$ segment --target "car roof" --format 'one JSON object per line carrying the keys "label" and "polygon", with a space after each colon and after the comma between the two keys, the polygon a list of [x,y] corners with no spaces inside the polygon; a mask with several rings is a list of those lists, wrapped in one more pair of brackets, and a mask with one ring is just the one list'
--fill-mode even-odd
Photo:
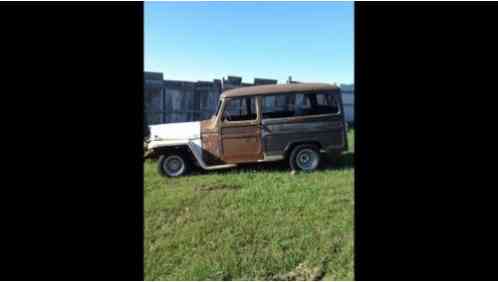
{"label": "car roof", "polygon": [[336,85],[327,84],[323,83],[293,83],[289,84],[277,84],[265,85],[242,87],[225,91],[221,94],[220,98],[231,97],[235,97],[257,95],[269,95],[283,93],[299,92],[320,91],[335,91],[339,89]]}

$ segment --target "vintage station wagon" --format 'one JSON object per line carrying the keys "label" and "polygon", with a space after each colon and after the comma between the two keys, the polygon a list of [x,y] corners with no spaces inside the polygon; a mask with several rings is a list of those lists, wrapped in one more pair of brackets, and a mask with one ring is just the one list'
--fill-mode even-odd
{"label": "vintage station wagon", "polygon": [[221,94],[217,111],[210,120],[155,125],[149,126],[149,137],[148,150],[152,152],[151,156],[159,157],[158,170],[164,176],[174,177],[186,174],[191,166],[195,165],[207,170],[233,167],[241,163],[262,162],[282,160],[288,160],[292,170],[313,171],[318,167],[321,159],[321,153],[327,152],[338,157],[348,147],[340,88],[334,85],[314,83],[297,83],[295,84],[268,85],[244,87],[226,91]]}

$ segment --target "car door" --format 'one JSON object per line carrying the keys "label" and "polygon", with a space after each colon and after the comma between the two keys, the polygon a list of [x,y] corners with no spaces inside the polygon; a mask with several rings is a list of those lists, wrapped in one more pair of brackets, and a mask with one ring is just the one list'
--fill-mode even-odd
{"label": "car door", "polygon": [[221,127],[221,139],[223,155],[223,161],[227,163],[232,163],[251,162],[263,159],[263,153],[261,139],[260,118],[255,95],[247,97],[236,97],[226,98],[225,105],[223,112]]}

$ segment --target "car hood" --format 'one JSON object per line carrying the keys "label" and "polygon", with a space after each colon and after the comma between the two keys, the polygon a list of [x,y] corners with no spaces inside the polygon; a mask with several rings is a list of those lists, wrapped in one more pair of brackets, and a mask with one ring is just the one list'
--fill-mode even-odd
{"label": "car hood", "polygon": [[150,141],[159,140],[182,140],[195,139],[200,138],[200,127],[201,122],[197,121],[193,122],[187,122],[173,123],[153,125],[149,125],[150,133]]}

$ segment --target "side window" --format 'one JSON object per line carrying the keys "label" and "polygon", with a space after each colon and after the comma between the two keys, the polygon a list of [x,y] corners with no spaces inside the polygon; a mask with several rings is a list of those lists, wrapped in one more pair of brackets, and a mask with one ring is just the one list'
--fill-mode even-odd
{"label": "side window", "polygon": [[328,106],[328,102],[327,97],[325,94],[319,93],[320,94],[316,94],[317,100],[317,106]]}
{"label": "side window", "polygon": [[317,96],[317,112],[320,114],[335,114],[339,112],[339,107],[338,100],[336,95],[323,93],[318,93]]}
{"label": "side window", "polygon": [[303,116],[311,114],[312,107],[311,104],[309,94],[296,94],[295,114],[297,116]]}
{"label": "side window", "polygon": [[296,116],[318,115],[321,114],[335,114],[339,112],[339,106],[337,98],[335,95],[326,93],[307,93],[303,94],[297,94],[296,97],[296,111],[295,109]]}
{"label": "side window", "polygon": [[262,118],[281,118],[290,117],[294,116],[295,100],[295,94],[282,94],[280,95],[263,96],[263,101]]}
{"label": "side window", "polygon": [[282,118],[298,116],[302,116],[326,114],[334,114],[339,112],[339,106],[337,98],[334,94],[322,93],[295,93],[291,94],[284,94],[267,96],[263,96],[263,101],[262,118],[266,119],[269,118]]}
{"label": "side window", "polygon": [[247,97],[235,98],[227,101],[223,114],[223,119],[229,121],[237,121],[254,120],[257,118],[256,107],[256,97]]}

